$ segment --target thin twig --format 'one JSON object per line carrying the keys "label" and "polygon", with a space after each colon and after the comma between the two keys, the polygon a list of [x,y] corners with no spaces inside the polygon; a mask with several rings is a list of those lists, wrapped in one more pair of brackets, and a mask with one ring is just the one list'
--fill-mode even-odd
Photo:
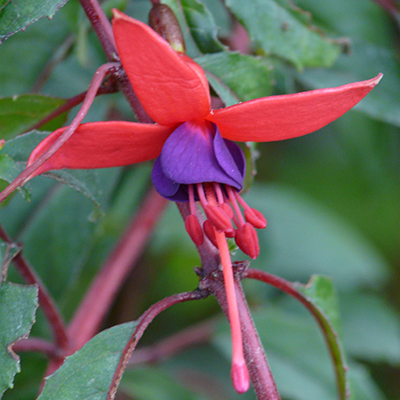
{"label": "thin twig", "polygon": [[[70,110],[82,102],[86,98],[87,91],[79,94],[69,99],[62,105],[54,111],[42,119],[42,120],[25,130],[27,132],[38,129],[55,118],[66,112]],[[100,87],[95,95],[97,96],[105,94],[114,93],[119,90],[115,87]]]}
{"label": "thin twig", "polygon": [[135,263],[142,253],[147,242],[167,204],[167,200],[161,197],[152,186],[143,202],[141,207],[120,241],[105,263],[100,272],[95,279],[85,296],[73,318],[68,328],[68,334],[73,340],[73,345],[74,351],[78,349],[97,332],[119,289],[125,280],[127,276],[135,266]]}
{"label": "thin twig", "polygon": [[127,364],[138,342],[148,326],[158,314],[170,307],[177,304],[188,301],[203,299],[209,295],[207,291],[194,290],[196,291],[177,294],[167,297],[153,305],[139,318],[137,327],[136,328],[128,343],[123,351],[119,364],[114,375],[113,380],[108,393],[107,400],[113,400],[120,381]]}
{"label": "thin twig", "polygon": [[[62,317],[54,301],[43,282],[26,260],[20,252],[14,257],[13,262],[18,272],[27,283],[31,284],[35,284],[38,286],[39,296],[39,303],[50,325],[57,346],[62,349],[66,349],[69,342],[65,325]],[[0,238],[5,242],[11,244],[12,240],[2,226],[0,224]]]}
{"label": "thin twig", "polygon": [[30,165],[0,193],[0,203],[19,187],[23,186],[30,178],[33,173],[42,165],[71,137],[86,115],[103,80],[105,75],[113,69],[118,69],[121,65],[117,63],[107,63],[98,68],[94,76],[90,86],[87,92],[81,108],[74,119],[59,138],[55,142],[51,147]]}
{"label": "thin twig", "polygon": [[51,359],[59,358],[60,356],[59,351],[54,344],[43,339],[30,337],[29,338],[20,340],[13,344],[12,349],[15,353],[26,352],[36,352],[41,353],[45,355]]}
{"label": "thin twig", "polygon": [[137,349],[132,355],[128,363],[128,367],[144,364],[152,364],[164,361],[180,353],[193,346],[210,342],[212,336],[215,330],[216,319],[204,321],[176,333],[167,338],[161,340],[153,345]]}

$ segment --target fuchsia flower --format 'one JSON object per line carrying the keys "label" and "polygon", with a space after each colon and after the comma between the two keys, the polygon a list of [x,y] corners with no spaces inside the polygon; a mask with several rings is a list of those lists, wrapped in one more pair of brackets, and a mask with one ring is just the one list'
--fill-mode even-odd
{"label": "fuchsia flower", "polygon": [[[341,116],[369,93],[381,78],[381,74],[375,78],[334,88],[317,90],[290,95],[273,96],[249,101],[218,110],[211,110],[209,89],[206,77],[201,67],[184,54],[176,52],[169,44],[148,26],[114,10],[113,31],[120,59],[133,88],[145,110],[155,123],[149,124],[115,121],[82,124],[65,144],[44,164],[36,171],[35,175],[51,170],[64,168],[79,169],[112,167],[129,165],[156,158],[153,170],[152,179],[159,193],[170,200],[190,203],[191,214],[185,221],[186,229],[197,246],[203,243],[204,233],[219,250],[226,286],[233,345],[232,376],[237,392],[245,392],[249,386],[249,378],[243,354],[239,315],[237,309],[231,261],[226,237],[234,237],[239,247],[252,258],[256,258],[259,252],[258,239],[254,228],[265,228],[267,222],[260,212],[249,207],[239,195],[243,185],[245,163],[242,151],[233,141],[249,141],[262,142],[288,139],[304,135],[319,129]],[[61,128],[52,133],[35,148],[28,161],[28,166],[49,149],[66,128]],[[195,213],[195,201],[199,200],[207,219],[201,227]]]}

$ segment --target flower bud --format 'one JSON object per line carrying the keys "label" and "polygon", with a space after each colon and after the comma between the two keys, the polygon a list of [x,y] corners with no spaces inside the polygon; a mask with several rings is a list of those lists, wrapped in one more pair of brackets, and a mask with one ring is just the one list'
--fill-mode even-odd
{"label": "flower bud", "polygon": [[185,45],[182,32],[178,21],[175,15],[169,6],[162,4],[154,4],[149,14],[149,25],[162,37],[169,43],[174,50],[180,53],[185,53]]}

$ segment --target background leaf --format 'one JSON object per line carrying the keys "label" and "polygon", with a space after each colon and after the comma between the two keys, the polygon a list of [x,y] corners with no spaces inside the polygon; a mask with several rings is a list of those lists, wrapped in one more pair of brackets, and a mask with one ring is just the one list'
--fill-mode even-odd
{"label": "background leaf", "polygon": [[204,4],[196,0],[181,0],[182,8],[192,36],[194,39],[201,52],[206,53],[211,53],[221,51],[225,48],[221,42],[217,39],[218,29],[216,26],[212,15]]}
{"label": "background leaf", "polygon": [[0,336],[0,398],[6,389],[13,387],[13,383],[14,375],[20,371],[19,357],[12,351],[11,345],[19,339],[27,337],[35,320],[35,312],[38,305],[37,297],[38,293],[36,286],[21,286],[6,282],[0,283],[0,319],[1,323]]}
{"label": "background leaf", "polygon": [[[30,127],[38,122],[65,103],[65,100],[39,95],[22,95],[9,98],[0,98],[0,137],[6,140],[24,132]],[[52,122],[51,129],[48,125],[47,129],[54,130],[65,122],[66,116],[65,115]]]}
{"label": "background leaf", "polygon": [[72,355],[68,357],[62,366],[46,380],[46,385],[37,400],[69,400],[73,398],[90,398],[94,400],[106,400],[111,383],[124,349],[128,341],[136,328],[136,323],[132,322],[111,328],[98,334],[78,351]]}
{"label": "background leaf", "polygon": [[[240,101],[246,101],[261,97],[265,97],[271,94],[273,77],[272,72],[272,64],[268,59],[260,57],[255,57],[248,55],[244,55],[237,52],[219,52],[196,58],[196,62],[200,64],[204,69],[210,72],[218,78],[231,90],[235,93]],[[231,105],[232,100],[228,99],[222,94],[221,98],[226,105]],[[221,94],[217,88],[214,88],[220,96]]]}
{"label": "background leaf", "polygon": [[69,0],[34,0],[22,3],[16,0],[11,0],[2,4],[0,10],[0,44],[11,35],[17,32],[41,18],[46,17],[52,18],[57,10],[65,4]]}
{"label": "background leaf", "polygon": [[267,268],[269,272],[293,281],[297,280],[307,282],[309,276],[315,273],[331,276],[335,284],[343,289],[367,286],[378,287],[387,277],[388,267],[380,253],[352,228],[334,216],[331,212],[320,205],[307,196],[282,186],[272,185],[260,186],[254,185],[251,192],[247,195],[246,201],[265,215],[268,221],[267,229],[259,233],[262,250],[258,259],[253,262],[251,266],[262,269]]}
{"label": "background leaf", "polygon": [[304,15],[301,10],[294,7],[292,3],[286,0],[257,0],[250,2],[245,8],[240,0],[228,0],[226,4],[245,27],[250,35],[251,40],[267,54],[277,55],[283,59],[291,62],[299,69],[306,67],[328,66],[332,65],[340,52],[340,47],[336,44],[322,36],[321,34],[304,21]]}

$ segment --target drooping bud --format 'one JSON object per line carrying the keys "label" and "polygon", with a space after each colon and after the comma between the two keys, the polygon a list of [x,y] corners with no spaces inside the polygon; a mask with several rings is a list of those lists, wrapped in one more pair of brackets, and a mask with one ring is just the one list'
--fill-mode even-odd
{"label": "drooping bud", "polygon": [[259,254],[259,246],[257,234],[254,228],[251,224],[247,222],[241,227],[236,231],[235,241],[238,246],[245,254],[249,255],[252,259],[256,259]]}
{"label": "drooping bud", "polygon": [[198,247],[202,245],[204,241],[204,236],[199,222],[195,215],[192,214],[187,217],[185,221],[185,227],[189,235],[192,240]]}
{"label": "drooping bud", "polygon": [[260,229],[264,229],[267,225],[267,222],[263,214],[259,211],[253,208],[247,208],[244,210],[244,214],[247,222],[248,222],[256,228]]}
{"label": "drooping bud", "polygon": [[169,6],[162,4],[154,4],[149,14],[149,25],[162,37],[169,43],[174,50],[180,53],[185,53],[185,45],[183,35],[178,21],[175,15]]}

